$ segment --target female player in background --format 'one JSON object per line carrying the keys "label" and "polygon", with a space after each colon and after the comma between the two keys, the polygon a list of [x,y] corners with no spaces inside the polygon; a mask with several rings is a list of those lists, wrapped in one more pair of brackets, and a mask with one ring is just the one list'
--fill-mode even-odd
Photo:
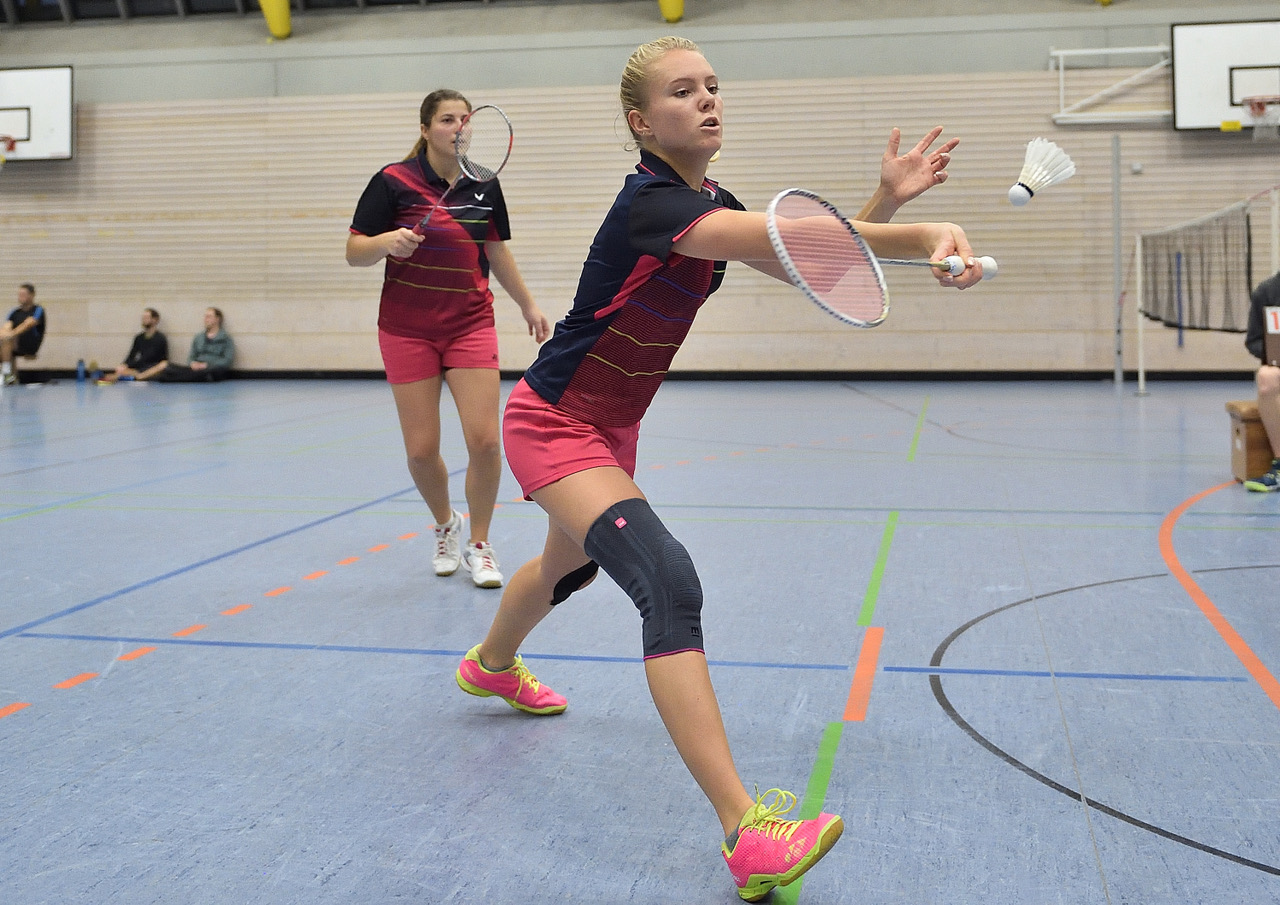
{"label": "female player in background", "polygon": [[[371,179],[357,205],[346,246],[346,259],[351,266],[370,266],[386,260],[378,320],[380,349],[398,411],[411,477],[435,519],[436,551],[432,563],[437,576],[453,575],[461,563],[478,587],[499,588],[504,580],[488,536],[502,471],[499,431],[500,376],[490,271],[519,307],[532,337],[541,344],[550,332],[549,324],[530,294],[507,245],[511,231],[499,181],[474,182],[460,172],[455,153],[454,140],[471,104],[457,91],[442,89],[429,93],[420,107],[420,138],[405,160],[385,166]],[[440,453],[440,405],[442,382],[447,382],[459,414],[468,455],[465,488],[470,520],[470,540],[462,550],[463,516],[452,507],[447,468]],[[425,231],[413,229],[430,210],[433,214]]]}

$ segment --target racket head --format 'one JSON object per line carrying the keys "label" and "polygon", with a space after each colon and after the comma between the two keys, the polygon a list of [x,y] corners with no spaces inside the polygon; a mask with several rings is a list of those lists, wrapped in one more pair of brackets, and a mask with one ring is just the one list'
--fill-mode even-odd
{"label": "racket head", "polygon": [[473,181],[486,182],[496,178],[507,163],[513,144],[513,129],[509,120],[501,109],[493,105],[484,105],[474,109],[464,119],[455,139],[455,155],[461,171]]}
{"label": "racket head", "polygon": [[766,209],[766,228],[775,253],[792,283],[820,308],[845,323],[860,327],[874,327],[884,321],[889,311],[889,295],[879,261],[856,230],[837,208],[814,193],[803,189],[791,188],[778,193]]}

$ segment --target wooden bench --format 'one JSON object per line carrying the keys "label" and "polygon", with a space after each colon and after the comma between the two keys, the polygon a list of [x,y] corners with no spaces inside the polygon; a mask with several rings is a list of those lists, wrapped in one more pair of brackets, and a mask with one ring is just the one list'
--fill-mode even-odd
{"label": "wooden bench", "polygon": [[1226,402],[1226,409],[1231,419],[1231,461],[1233,477],[1240,482],[1261,476],[1271,468],[1272,450],[1264,427],[1261,421],[1256,400],[1237,400]]}

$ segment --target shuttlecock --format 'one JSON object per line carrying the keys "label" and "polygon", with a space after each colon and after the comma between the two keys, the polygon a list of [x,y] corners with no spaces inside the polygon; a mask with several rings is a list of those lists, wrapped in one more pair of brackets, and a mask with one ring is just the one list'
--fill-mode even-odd
{"label": "shuttlecock", "polygon": [[1036,192],[1064,181],[1075,174],[1075,166],[1070,157],[1055,143],[1042,138],[1036,138],[1028,142],[1023,167],[1016,184],[1011,187],[1008,193],[1009,201],[1016,206],[1025,205]]}

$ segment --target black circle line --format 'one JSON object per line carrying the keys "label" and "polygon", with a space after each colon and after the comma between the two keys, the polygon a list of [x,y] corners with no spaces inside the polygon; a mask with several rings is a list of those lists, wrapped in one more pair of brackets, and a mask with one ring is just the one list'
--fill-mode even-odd
{"label": "black circle line", "polygon": [[[1015,758],[980,733],[959,714],[943,690],[940,674],[930,675],[930,685],[936,700],[946,715],[961,729],[980,745],[1026,775],[1071,799],[1130,825],[1191,848],[1265,873],[1280,876],[1280,868],[1252,860],[1208,845],[1151,824],[1099,801],[1083,796],[1081,792],[1066,787]],[[963,624],[944,639],[932,656],[930,666],[939,668],[948,647],[965,632],[986,619],[1035,600],[1113,584],[1167,577],[1169,572],[1107,580],[1059,590],[1035,596],[996,608]],[[1196,570],[1194,574],[1260,568],[1280,568],[1280,566],[1255,566]]]}

